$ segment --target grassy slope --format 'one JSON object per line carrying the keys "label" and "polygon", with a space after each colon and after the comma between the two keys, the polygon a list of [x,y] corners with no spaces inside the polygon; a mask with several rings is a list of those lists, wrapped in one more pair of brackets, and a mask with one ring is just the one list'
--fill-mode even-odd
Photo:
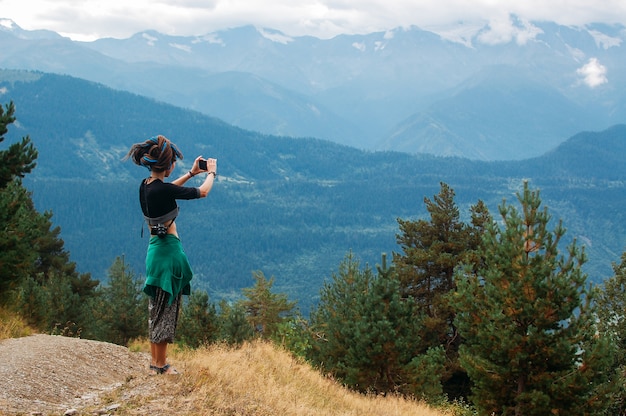
{"label": "grassy slope", "polygon": [[149,389],[139,381],[132,380],[106,398],[111,403],[124,403],[119,410],[128,415],[167,413],[177,415],[253,415],[257,416],[292,415],[390,415],[439,416],[454,414],[453,410],[438,410],[416,401],[393,396],[382,397],[357,394],[345,388],[335,381],[323,376],[308,365],[295,359],[287,352],[265,342],[254,342],[235,349],[220,345],[215,345],[192,351],[173,351],[170,360],[182,374],[178,376],[151,376]]}

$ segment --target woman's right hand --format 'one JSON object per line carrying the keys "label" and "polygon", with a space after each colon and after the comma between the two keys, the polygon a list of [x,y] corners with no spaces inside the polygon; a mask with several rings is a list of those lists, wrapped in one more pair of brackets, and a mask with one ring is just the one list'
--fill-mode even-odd
{"label": "woman's right hand", "polygon": [[217,175],[217,159],[213,158],[209,158],[207,161],[207,175],[203,183],[199,188],[201,197],[206,197],[212,188],[214,182]]}
{"label": "woman's right hand", "polygon": [[207,161],[207,172],[215,172],[216,175],[217,173],[217,159],[213,158],[208,158]]}

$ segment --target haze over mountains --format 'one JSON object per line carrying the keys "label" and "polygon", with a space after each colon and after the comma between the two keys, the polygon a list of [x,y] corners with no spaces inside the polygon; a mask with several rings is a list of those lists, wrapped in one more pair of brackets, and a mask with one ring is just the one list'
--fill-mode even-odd
{"label": "haze over mountains", "polygon": [[241,288],[253,285],[252,271],[276,277],[276,290],[286,293],[306,311],[314,303],[325,279],[329,279],[349,251],[371,266],[381,262],[381,253],[401,252],[394,238],[399,231],[397,219],[428,219],[423,198],[433,198],[443,181],[454,189],[462,220],[468,221],[469,207],[482,199],[496,218],[502,198],[517,206],[515,194],[527,180],[532,188],[541,190],[543,204],[556,222],[562,220],[567,230],[562,249],[574,239],[583,245],[590,261],[583,268],[596,283],[612,274],[611,262],[618,262],[626,246],[626,163],[626,123],[598,132],[577,134],[543,156],[519,161],[485,162],[459,158],[381,151],[365,151],[319,139],[270,136],[233,127],[215,118],[72,77],[34,72],[0,70],[0,103],[15,102],[17,122],[9,127],[6,145],[28,134],[39,152],[36,169],[24,179],[39,211],[52,211],[54,224],[60,226],[65,246],[81,272],[91,272],[96,279],[104,279],[116,256],[122,256],[141,279],[147,241],[141,234],[143,221],[137,199],[138,184],[149,172],[123,159],[131,144],[161,132],[176,142],[186,157],[177,164],[175,176],[189,169],[189,163],[197,154],[219,157],[219,179],[209,199],[194,203],[180,202],[181,212],[178,229],[195,271],[194,288],[209,289],[212,299],[233,298]]}
{"label": "haze over mountains", "polygon": [[495,38],[489,27],[469,28],[459,27],[456,33],[437,34],[414,27],[364,35],[345,35],[326,40],[309,37],[292,37],[274,30],[248,26],[190,37],[174,37],[146,30],[127,39],[102,39],[91,42],[76,42],[49,31],[25,31],[6,18],[0,25],[0,68],[35,70],[72,75],[211,115],[239,127],[267,134],[321,138],[367,150],[392,150],[484,160],[519,160],[544,154],[578,132],[601,130],[626,121],[626,54],[624,48],[625,27],[598,25],[584,28],[565,27],[550,23],[521,22],[512,17],[516,25],[509,38]]}

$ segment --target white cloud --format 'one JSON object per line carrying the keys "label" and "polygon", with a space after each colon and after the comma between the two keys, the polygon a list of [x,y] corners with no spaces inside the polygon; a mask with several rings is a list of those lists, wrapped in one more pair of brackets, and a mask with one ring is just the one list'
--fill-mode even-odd
{"label": "white cloud", "polygon": [[361,42],[355,42],[351,44],[353,45],[352,46],[358,50],[362,52],[364,52],[366,49],[366,47],[365,43]]}
{"label": "white cloud", "polygon": [[389,40],[393,39],[395,35],[393,30],[387,30],[383,37],[385,40]]}
{"label": "white cloud", "polygon": [[[622,0],[529,0],[519,1],[471,0],[310,0],[163,0],[0,0],[2,18],[12,19],[21,27],[28,30],[49,29],[77,40],[90,40],[103,37],[125,38],[146,30],[155,30],[168,35],[197,36],[229,28],[247,25],[276,29],[290,36],[310,35],[326,39],[340,34],[369,33],[413,26],[428,30],[448,28],[461,25],[468,27],[489,23],[491,30],[483,34],[484,41],[494,43],[509,41],[524,43],[536,36],[536,28],[519,22],[542,21],[553,21],[560,24],[581,26],[591,23],[623,24],[626,20],[626,2]],[[510,20],[511,14],[521,19],[513,25]]]}
{"label": "white cloud", "polygon": [[439,34],[441,37],[450,41],[462,44],[468,47],[472,47],[472,41],[475,35],[484,27],[479,23],[468,24],[462,23],[452,27],[446,26],[439,28],[431,28],[434,32]]}
{"label": "white cloud", "polygon": [[148,45],[150,46],[154,46],[155,44],[158,40],[159,39],[146,33],[143,33],[142,36],[147,42]]}
{"label": "white cloud", "polygon": [[258,29],[259,33],[264,37],[267,39],[271,40],[271,41],[283,44],[287,44],[293,41],[293,38],[290,37],[278,32],[273,31],[269,31],[265,29]]}
{"label": "white cloud", "polygon": [[202,36],[200,36],[193,40],[192,43],[196,43],[207,42],[211,44],[218,44],[223,46],[226,44],[225,43],[218,35],[214,33],[210,33]]}
{"label": "white cloud", "polygon": [[608,82],[606,75],[607,71],[606,67],[601,64],[600,63],[597,58],[591,58],[586,64],[577,70],[577,74],[583,77],[583,82],[591,88],[595,88]]}
{"label": "white cloud", "polygon": [[184,45],[175,43],[171,43],[168,45],[174,48],[179,49],[185,52],[191,52],[191,47],[188,45]]}
{"label": "white cloud", "polygon": [[8,29],[12,29],[13,27],[13,22],[9,19],[0,19],[0,26],[4,27]]}
{"label": "white cloud", "polygon": [[609,36],[600,32],[594,30],[590,30],[589,33],[593,37],[595,41],[597,46],[601,47],[606,50],[612,47],[617,47],[621,45],[622,39]]}
{"label": "white cloud", "polygon": [[493,45],[510,43],[513,39],[518,45],[525,45],[528,41],[533,39],[538,35],[542,33],[542,30],[536,27],[526,20],[518,19],[515,22],[510,14],[505,17],[494,19],[490,21],[487,29],[479,34],[478,41],[485,44]]}
{"label": "white cloud", "polygon": [[581,50],[577,48],[575,48],[567,44],[565,45],[570,54],[577,62],[581,62],[585,57],[585,53]]}

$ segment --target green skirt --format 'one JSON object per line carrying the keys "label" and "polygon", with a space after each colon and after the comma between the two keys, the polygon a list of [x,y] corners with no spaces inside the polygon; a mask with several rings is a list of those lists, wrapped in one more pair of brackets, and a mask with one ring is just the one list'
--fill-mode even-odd
{"label": "green skirt", "polygon": [[151,237],[147,251],[146,262],[146,279],[143,291],[151,297],[155,296],[156,288],[160,288],[169,294],[168,304],[172,304],[174,300],[179,294],[190,295],[190,282],[193,276],[192,270],[179,238],[172,234],[168,234],[163,238],[156,237]]}

